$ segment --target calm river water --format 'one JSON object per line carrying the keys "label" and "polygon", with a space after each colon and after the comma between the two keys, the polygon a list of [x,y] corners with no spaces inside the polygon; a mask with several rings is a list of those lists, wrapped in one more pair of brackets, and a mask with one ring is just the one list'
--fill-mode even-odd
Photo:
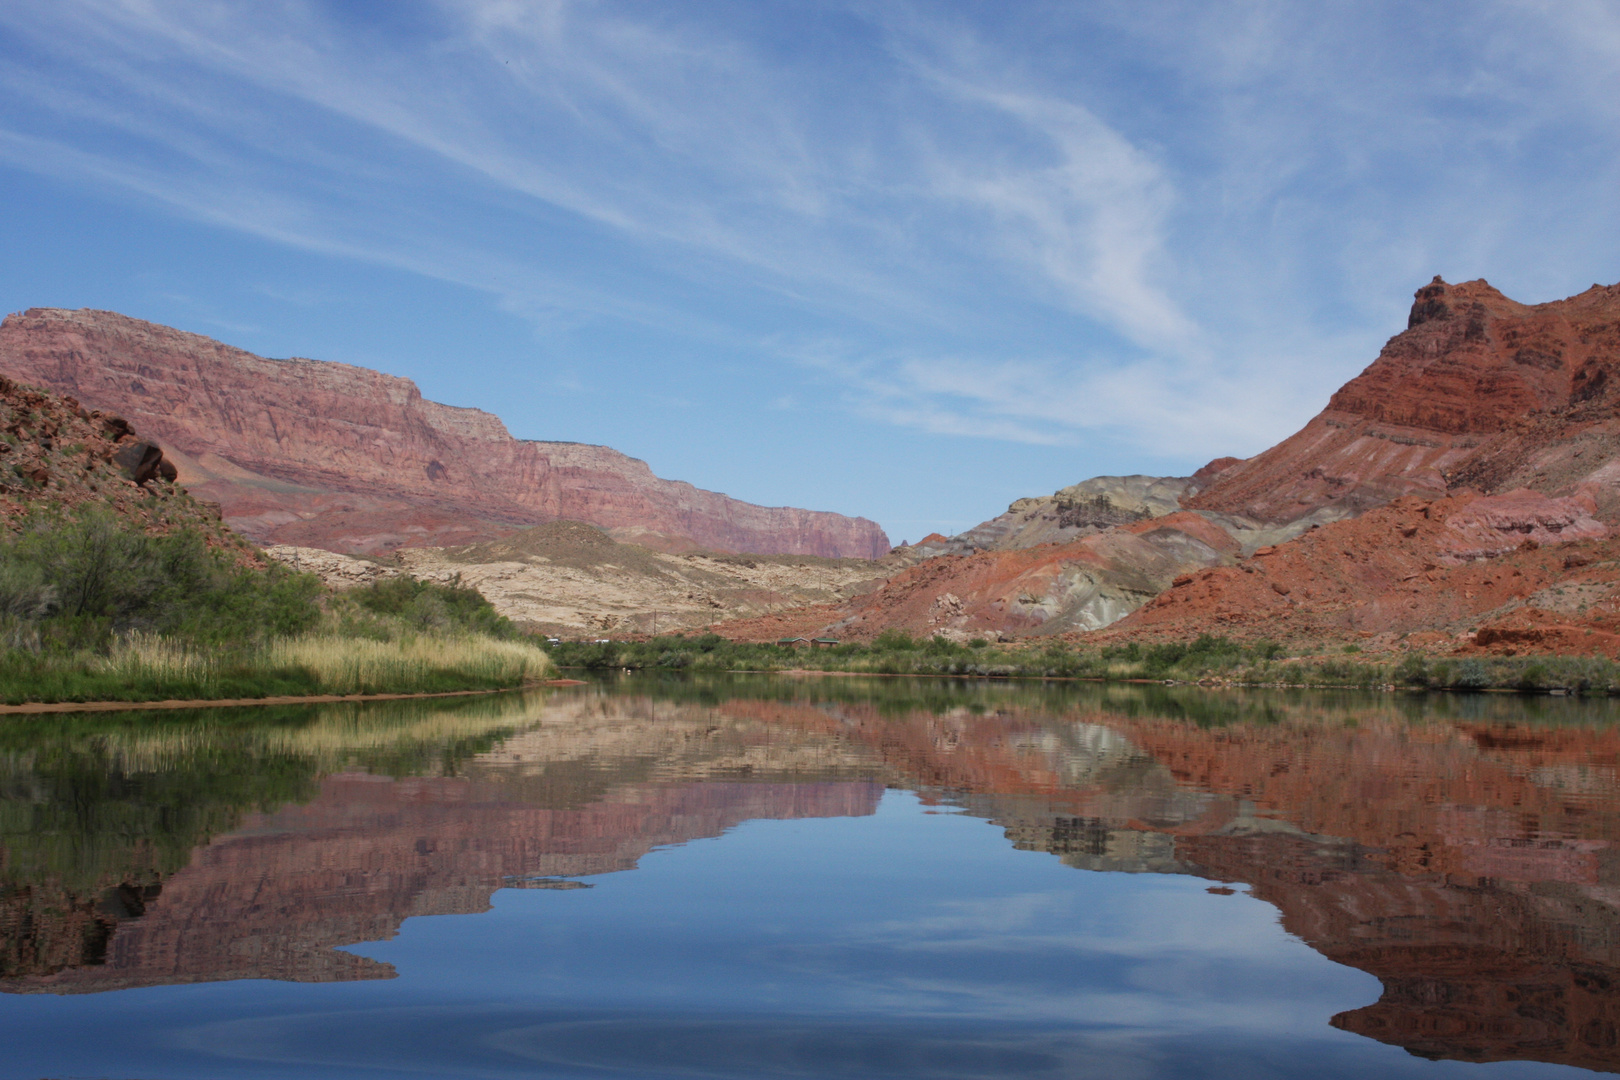
{"label": "calm river water", "polygon": [[0,718],[0,1078],[843,1077],[1541,1077],[1620,1068],[1620,703],[1497,695],[1420,697],[900,680],[647,677],[539,694],[337,706]]}

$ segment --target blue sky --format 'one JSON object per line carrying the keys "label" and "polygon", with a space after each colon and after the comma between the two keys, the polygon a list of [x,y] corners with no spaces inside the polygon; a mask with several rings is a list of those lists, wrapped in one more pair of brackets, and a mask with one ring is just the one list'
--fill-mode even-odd
{"label": "blue sky", "polygon": [[1020,498],[1105,472],[1184,473],[1221,454],[1251,455],[1298,428],[1401,327],[1412,291],[1437,272],[1454,281],[1483,276],[1518,300],[1540,302],[1620,279],[1620,3],[1214,3],[689,2],[14,0],[0,7],[0,307],[103,307],[210,335],[263,354],[341,360],[413,377],[431,398],[495,411],[519,437],[601,442],[647,460],[658,473],[751,500],[868,515],[900,539],[968,527]]}

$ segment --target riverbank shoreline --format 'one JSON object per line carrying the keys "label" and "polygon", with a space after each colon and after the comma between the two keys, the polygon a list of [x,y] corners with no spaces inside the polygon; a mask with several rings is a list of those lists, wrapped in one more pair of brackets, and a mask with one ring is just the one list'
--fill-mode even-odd
{"label": "riverbank shoreline", "polygon": [[1485,691],[1539,695],[1620,695],[1620,660],[1584,655],[1428,654],[1416,649],[1399,652],[1368,652],[1352,644],[1329,652],[1324,645],[1245,642],[1205,635],[1191,642],[1089,646],[1057,639],[1036,644],[1013,645],[912,638],[897,634],[868,643],[848,643],[810,652],[768,643],[736,643],[712,634],[693,639],[675,635],[643,642],[560,643],[547,650],[557,669],[604,673],[613,671],[770,672],[803,679],[811,673],[877,677],[1059,680],[1264,688]]}

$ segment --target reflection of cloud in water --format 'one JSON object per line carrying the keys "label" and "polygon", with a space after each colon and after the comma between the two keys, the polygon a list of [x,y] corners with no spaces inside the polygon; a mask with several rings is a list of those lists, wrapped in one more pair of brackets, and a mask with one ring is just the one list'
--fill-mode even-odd
{"label": "reflection of cloud in water", "polygon": [[[781,1077],[859,1077],[865,1080],[984,1080],[992,1077],[1063,1078],[1067,1080],[1145,1080],[1150,1077],[1248,1080],[1309,1062],[1313,1077],[1365,1077],[1368,1063],[1351,1040],[1333,1034],[1259,1042],[1237,1035],[1193,1035],[1139,1027],[987,1023],[967,1018],[709,1014],[705,1013],[404,1008],[335,1015],[309,1014],[243,1020],[194,1028],[180,1037],[183,1047],[263,1064],[466,1077],[553,1076],[699,1077],[717,1080]],[[1391,1055],[1378,1072],[1389,1078],[1434,1076],[1434,1063]]]}
{"label": "reflection of cloud in water", "polygon": [[1376,980],[1348,968],[1327,968],[1303,942],[1278,940],[1275,908],[1245,897],[1212,904],[1201,886],[1184,880],[1093,878],[1080,886],[1044,892],[1002,893],[976,900],[928,900],[907,906],[902,917],[842,925],[835,934],[796,946],[765,949],[751,954],[759,967],[819,981],[825,999],[845,1009],[939,1014],[960,1011],[1009,1023],[1038,1021],[1065,1026],[1075,1022],[1173,1030],[1228,1029],[1270,1039],[1316,1026],[1323,1011],[1376,995]]}

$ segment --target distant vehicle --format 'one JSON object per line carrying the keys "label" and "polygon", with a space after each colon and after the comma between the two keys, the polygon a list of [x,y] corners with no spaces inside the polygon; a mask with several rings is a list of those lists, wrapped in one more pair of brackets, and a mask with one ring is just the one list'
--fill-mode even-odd
{"label": "distant vehicle", "polygon": [[547,637],[547,643],[553,645],[560,644],[560,639],[556,637]]}

